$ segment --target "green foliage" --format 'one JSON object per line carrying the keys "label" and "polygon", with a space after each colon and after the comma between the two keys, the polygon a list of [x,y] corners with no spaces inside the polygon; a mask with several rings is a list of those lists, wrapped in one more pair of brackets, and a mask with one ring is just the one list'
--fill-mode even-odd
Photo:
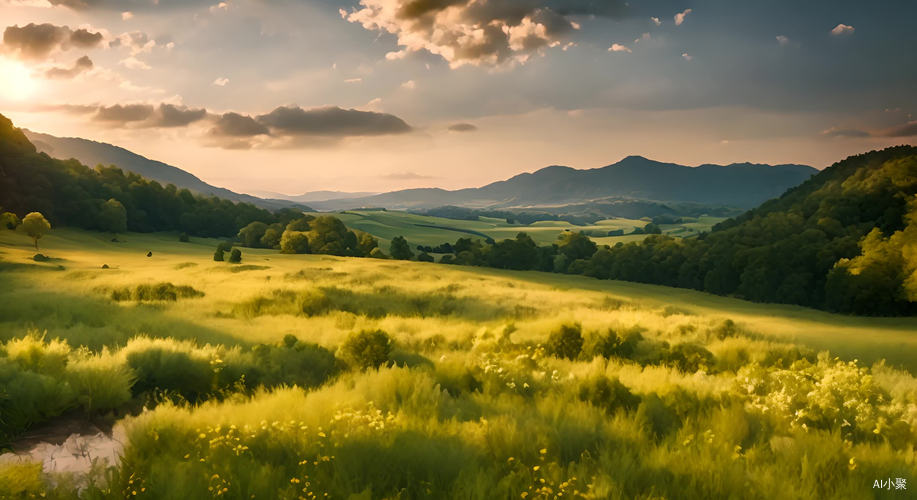
{"label": "green foliage", "polygon": [[217,262],[223,262],[224,260],[224,249],[219,244],[213,254],[213,260]]}
{"label": "green foliage", "polygon": [[237,248],[234,248],[231,252],[229,260],[230,263],[240,263],[242,259],[242,257],[241,250]]}
{"label": "green foliage", "polygon": [[388,334],[381,330],[365,330],[351,333],[340,347],[340,355],[343,360],[355,368],[362,369],[377,368],[388,362],[392,347],[392,341]]}
{"label": "green foliage", "polygon": [[110,298],[115,301],[135,301],[139,302],[160,301],[176,301],[181,298],[194,298],[203,297],[204,293],[190,286],[184,285],[177,286],[169,282],[162,282],[154,284],[143,284],[137,285],[132,288],[128,287],[117,288],[110,291],[109,294]]}
{"label": "green foliage", "polygon": [[259,221],[254,221],[240,229],[237,236],[241,242],[243,246],[256,248],[262,246],[262,240],[269,227],[266,223]]}
{"label": "green foliage", "polygon": [[417,260],[421,262],[434,262],[435,260],[431,255],[425,252],[421,252],[417,257]]}
{"label": "green foliage", "polygon": [[124,233],[127,229],[127,213],[123,204],[116,199],[112,198],[102,204],[101,208],[98,215],[98,226],[100,230],[113,233]]}
{"label": "green foliage", "polygon": [[14,230],[21,224],[21,220],[19,218],[15,213],[9,212],[3,212],[0,216],[0,228],[4,228]]}
{"label": "green foliage", "polygon": [[582,401],[587,402],[611,414],[620,409],[627,411],[636,409],[640,402],[640,397],[635,395],[616,378],[611,378],[601,375],[597,375],[582,381],[579,385],[578,398]]}
{"label": "green foliage", "polygon": [[546,344],[546,348],[549,353],[557,357],[566,358],[572,360],[577,358],[582,350],[584,340],[582,334],[582,328],[580,324],[564,324],[557,330],[551,333]]}
{"label": "green foliage", "polygon": [[38,250],[38,240],[50,231],[51,227],[50,223],[45,218],[40,212],[32,212],[24,216],[18,229],[33,239],[35,249]]}
{"label": "green foliage", "polygon": [[391,240],[390,253],[392,258],[400,260],[408,260],[412,258],[414,254],[406,240],[403,236],[397,236]]}
{"label": "green foliage", "polygon": [[280,242],[280,248],[282,253],[295,254],[301,254],[310,253],[310,247],[307,233],[288,229],[283,232]]}

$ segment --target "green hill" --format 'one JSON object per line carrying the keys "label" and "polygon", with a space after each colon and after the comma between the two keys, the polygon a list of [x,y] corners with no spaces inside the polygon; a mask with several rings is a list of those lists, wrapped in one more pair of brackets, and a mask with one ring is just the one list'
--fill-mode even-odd
{"label": "green hill", "polygon": [[789,303],[860,314],[895,315],[917,313],[917,250],[917,199],[917,147],[900,146],[850,157],[826,169],[801,185],[741,216],[718,224],[710,234],[694,240],[678,240],[664,236],[652,236],[637,244],[617,246],[600,251],[593,257],[587,274],[599,277],[687,287],[723,295],[732,295],[756,301]]}

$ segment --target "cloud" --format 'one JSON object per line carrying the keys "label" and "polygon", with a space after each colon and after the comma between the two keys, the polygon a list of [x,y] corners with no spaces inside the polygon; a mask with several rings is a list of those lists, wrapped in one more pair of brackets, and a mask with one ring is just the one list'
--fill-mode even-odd
{"label": "cloud", "polygon": [[659,26],[662,24],[661,20],[657,17],[650,17],[651,21],[657,26]]}
{"label": "cloud", "polygon": [[904,124],[887,129],[878,134],[879,135],[885,137],[910,137],[917,136],[917,121],[910,121]]}
{"label": "cloud", "polygon": [[357,78],[353,78],[345,79],[344,82],[347,83],[351,84],[362,83],[363,79],[359,77],[355,77]]}
{"label": "cloud", "polygon": [[406,81],[401,84],[401,88],[407,89],[410,90],[414,90],[416,87],[416,82],[413,80],[410,80]]}
{"label": "cloud", "polygon": [[133,56],[129,56],[129,57],[119,61],[119,63],[129,69],[140,70],[147,70],[151,69],[151,66]]}
{"label": "cloud", "polygon": [[681,56],[684,60],[689,61],[693,60],[693,56],[686,52],[681,54]]}
{"label": "cloud", "polygon": [[211,136],[230,137],[251,137],[270,134],[269,128],[249,116],[233,112],[229,112],[219,116],[210,132]]}
{"label": "cloud", "polygon": [[775,38],[779,45],[783,46],[788,45],[790,41],[789,38],[783,35],[777,35]]}
{"label": "cloud", "polygon": [[683,24],[686,18],[693,10],[689,8],[679,13],[675,14],[674,18],[675,26],[679,26]]}
{"label": "cloud", "polygon": [[624,0],[506,0],[485,2],[477,0],[360,0],[359,6],[350,11],[339,9],[343,18],[372,31],[388,32],[396,36],[398,45],[403,48],[385,55],[388,60],[400,59],[413,52],[426,51],[444,58],[453,68],[465,65],[492,66],[524,62],[548,47],[560,46],[564,37],[581,26],[572,18],[579,16],[623,17],[628,5]]}
{"label": "cloud", "polygon": [[131,56],[135,56],[141,53],[149,53],[156,45],[155,40],[150,39],[147,34],[139,31],[135,31],[121,34],[109,42],[109,47],[113,48],[118,47],[125,47],[129,48]]}
{"label": "cloud", "polygon": [[102,33],[90,31],[86,29],[71,30],[68,26],[58,26],[51,24],[37,24],[31,23],[21,27],[17,25],[9,26],[4,30],[3,39],[3,46],[5,50],[14,54],[23,59],[43,59],[56,50],[64,51],[71,48],[88,49],[93,48],[101,44],[103,37]]}
{"label": "cloud", "polygon": [[634,44],[637,44],[641,42],[641,41],[646,42],[651,40],[652,38],[650,33],[646,32],[641,35],[642,36],[634,40]]}
{"label": "cloud", "polygon": [[841,36],[850,35],[854,33],[855,29],[853,26],[848,25],[840,23],[829,32],[835,36]]}
{"label": "cloud", "polygon": [[45,74],[46,78],[53,79],[71,79],[93,68],[93,63],[88,56],[82,56],[76,61],[72,67],[68,68],[58,67],[54,67],[46,71]]}
{"label": "cloud", "polygon": [[401,172],[399,173],[392,173],[379,176],[379,178],[390,180],[406,181],[413,180],[424,180],[433,179],[436,177],[427,175],[420,174],[413,172]]}
{"label": "cloud", "polygon": [[849,138],[868,137],[873,135],[866,131],[857,129],[849,129],[834,127],[832,127],[821,132],[822,135],[826,137],[845,137]]}
{"label": "cloud", "polygon": [[457,123],[449,126],[447,130],[454,132],[471,132],[479,130],[476,125],[468,123]]}
{"label": "cloud", "polygon": [[631,49],[623,45],[617,43],[613,43],[608,49],[609,52],[620,52],[631,53],[632,51]]}
{"label": "cloud", "polygon": [[258,122],[270,127],[272,131],[285,135],[329,136],[333,137],[382,135],[406,133],[413,129],[401,119],[391,114],[345,109],[338,107],[327,107],[307,109],[296,107],[279,107],[269,113],[257,117]]}
{"label": "cloud", "polygon": [[129,20],[133,18],[134,16],[135,15],[131,12],[129,11],[125,11],[121,13],[122,20]]}
{"label": "cloud", "polygon": [[216,79],[212,82],[213,85],[222,87],[226,86],[229,82],[229,78],[221,77]]}
{"label": "cloud", "polygon": [[[110,127],[159,128],[168,128],[183,127],[203,119],[207,116],[206,110],[201,108],[190,108],[186,106],[164,103],[157,106],[149,104],[133,104],[106,106],[97,106],[94,111],[93,120]],[[86,107],[77,107],[73,112],[86,112]]]}

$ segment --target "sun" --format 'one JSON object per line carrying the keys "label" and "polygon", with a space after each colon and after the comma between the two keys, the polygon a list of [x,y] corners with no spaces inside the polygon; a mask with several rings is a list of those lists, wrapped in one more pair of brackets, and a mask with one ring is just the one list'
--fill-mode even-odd
{"label": "sun", "polygon": [[35,92],[37,84],[26,67],[17,61],[12,61],[4,58],[0,58],[0,99],[10,101],[22,101],[28,98]]}

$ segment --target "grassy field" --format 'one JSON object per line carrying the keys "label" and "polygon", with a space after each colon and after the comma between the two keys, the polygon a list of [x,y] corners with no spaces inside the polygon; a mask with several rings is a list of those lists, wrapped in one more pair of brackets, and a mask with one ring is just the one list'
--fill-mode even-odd
{"label": "grassy field", "polygon": [[[495,240],[514,238],[519,231],[527,232],[539,245],[547,245],[556,241],[558,236],[565,231],[583,231],[599,244],[613,245],[618,242],[640,241],[645,235],[630,235],[635,228],[646,226],[647,220],[616,219],[602,220],[590,225],[577,226],[564,221],[541,221],[527,225],[521,224],[509,224],[503,219],[482,217],[475,221],[448,219],[396,211],[350,210],[334,214],[349,227],[367,232],[377,237],[385,249],[395,236],[403,236],[413,245],[424,245],[435,246],[447,242],[452,243],[460,237],[489,237]],[[709,229],[723,219],[714,217],[687,218],[682,224],[662,225],[663,232],[676,236],[687,237]],[[606,236],[611,230],[624,230],[625,236]]]}
{"label": "grassy field", "polygon": [[[241,265],[212,261],[216,240],[195,239],[182,244],[174,234],[111,235],[56,229],[39,243],[48,262],[34,262],[30,239],[0,230],[0,382],[11,367],[61,385],[96,404],[36,413],[45,419],[110,411],[127,430],[128,443],[122,464],[83,492],[84,498],[345,498],[556,498],[744,498],[900,498],[871,490],[874,478],[915,477],[917,420],[917,319],[851,318],[795,307],[757,304],[685,290],[536,272],[515,272],[400,261],[280,254],[270,250],[244,249]],[[50,497],[72,498],[77,494],[51,483],[39,468],[0,466],[0,497],[43,493]],[[363,212],[341,215],[349,225],[384,238],[417,223],[446,222],[406,214]],[[372,349],[348,350],[354,332],[382,330],[393,342],[379,369],[360,370],[359,357]],[[137,294],[143,286],[164,282],[196,292],[173,300],[148,300]],[[519,230],[493,221],[447,223],[475,231],[488,223],[495,239]],[[100,386],[75,382],[93,366],[104,366],[108,378]],[[554,239],[563,225],[536,223],[542,242]],[[413,245],[455,241],[456,232],[441,240],[425,228]],[[96,393],[116,380],[123,381],[118,397],[102,398]],[[293,356],[295,341],[303,360],[286,366],[276,356]],[[322,352],[333,353],[337,368],[320,369]],[[138,392],[140,384],[171,391],[156,397]],[[184,374],[165,381],[167,366],[181,366]],[[167,352],[186,364],[166,364]],[[160,368],[149,368],[154,351]]]}

